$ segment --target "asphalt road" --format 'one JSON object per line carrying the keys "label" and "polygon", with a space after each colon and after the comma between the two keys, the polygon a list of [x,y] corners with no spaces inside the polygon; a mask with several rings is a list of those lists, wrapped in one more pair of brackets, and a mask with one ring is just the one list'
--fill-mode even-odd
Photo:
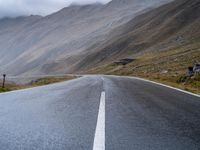
{"label": "asphalt road", "polygon": [[30,89],[0,94],[0,150],[106,150],[196,150],[200,150],[200,97],[195,96],[162,86],[136,79],[124,77],[104,76],[87,76],[78,79],[61,83]]}

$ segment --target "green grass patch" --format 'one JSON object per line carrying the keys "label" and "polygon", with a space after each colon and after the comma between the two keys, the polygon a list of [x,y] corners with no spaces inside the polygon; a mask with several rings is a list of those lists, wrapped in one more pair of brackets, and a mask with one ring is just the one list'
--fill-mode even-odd
{"label": "green grass patch", "polygon": [[11,91],[11,89],[7,88],[2,88],[1,86],[0,91],[0,93],[5,92]]}

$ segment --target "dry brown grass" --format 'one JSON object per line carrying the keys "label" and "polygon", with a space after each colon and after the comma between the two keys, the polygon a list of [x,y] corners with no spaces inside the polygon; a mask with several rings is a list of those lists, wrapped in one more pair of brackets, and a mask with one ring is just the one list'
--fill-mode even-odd
{"label": "dry brown grass", "polygon": [[[5,88],[0,87],[0,93],[2,92],[6,92],[16,90],[29,88],[34,87],[46,85],[60,82],[74,79],[77,77],[73,76],[63,76],[61,77],[48,77],[40,78],[30,82],[31,83],[25,84],[16,84],[13,82],[7,82],[5,86]],[[0,85],[2,84],[0,81]]]}
{"label": "dry brown grass", "polygon": [[113,63],[102,66],[89,70],[88,73],[100,73],[118,75],[132,76],[136,76],[156,81],[182,89],[196,93],[200,93],[200,80],[199,78],[195,79],[190,79],[186,82],[178,82],[179,78],[186,75],[187,69],[189,66],[193,66],[196,62],[200,62],[200,42],[198,41],[194,41],[190,44],[185,45],[172,49],[166,51],[158,52],[147,53],[143,55],[138,57],[134,62],[129,64],[125,66],[120,66]]}

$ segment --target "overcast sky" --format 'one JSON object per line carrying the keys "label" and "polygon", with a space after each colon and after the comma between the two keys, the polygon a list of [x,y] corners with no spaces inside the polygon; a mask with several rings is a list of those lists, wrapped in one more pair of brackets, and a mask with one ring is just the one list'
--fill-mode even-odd
{"label": "overcast sky", "polygon": [[72,4],[72,3],[85,4],[99,2],[105,3],[111,0],[0,0],[0,18],[7,17],[14,17],[24,15],[32,15],[30,14],[39,15],[46,15],[52,13]]}

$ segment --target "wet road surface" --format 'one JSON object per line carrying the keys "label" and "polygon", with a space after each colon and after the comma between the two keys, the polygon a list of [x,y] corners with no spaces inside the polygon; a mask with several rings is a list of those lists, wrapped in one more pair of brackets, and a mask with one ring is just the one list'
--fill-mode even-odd
{"label": "wet road surface", "polygon": [[106,150],[185,150],[200,150],[200,97],[192,95],[162,86],[148,82],[132,78],[111,76],[86,76],[81,78],[65,82],[29,89],[0,94],[0,149],[5,150]]}

